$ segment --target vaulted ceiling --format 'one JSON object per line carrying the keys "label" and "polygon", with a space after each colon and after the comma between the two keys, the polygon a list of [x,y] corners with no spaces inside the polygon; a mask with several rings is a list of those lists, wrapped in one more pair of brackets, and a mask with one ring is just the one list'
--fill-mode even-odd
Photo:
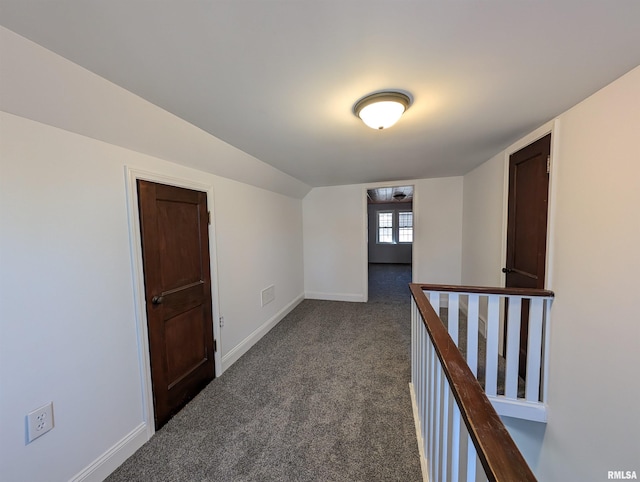
{"label": "vaulted ceiling", "polygon": [[[109,0],[0,0],[0,24],[92,71],[311,186],[319,186],[462,175],[524,135],[640,64],[640,2],[634,0],[477,1],[329,0]],[[410,91],[415,101],[397,125],[383,132],[370,129],[352,114],[352,105],[366,93],[389,88]]]}

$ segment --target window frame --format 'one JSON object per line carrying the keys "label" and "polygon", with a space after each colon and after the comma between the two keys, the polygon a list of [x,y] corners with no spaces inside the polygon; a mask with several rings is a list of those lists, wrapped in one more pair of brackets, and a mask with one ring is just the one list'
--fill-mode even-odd
{"label": "window frame", "polygon": [[[413,210],[408,210],[397,210],[396,212],[398,221],[397,224],[397,244],[412,244],[414,237],[414,229]],[[409,213],[410,215],[411,222],[410,226],[404,226],[404,227],[400,225],[400,218],[402,213]],[[411,237],[411,241],[400,241],[400,229],[410,229]]]}
{"label": "window frame", "polygon": [[[394,210],[381,210],[376,212],[376,244],[384,244],[386,245],[395,244],[394,229],[396,225],[395,220],[395,214]],[[380,220],[381,214],[391,214],[391,226],[381,226]],[[390,241],[381,241],[381,237],[380,235],[381,229],[390,229],[391,239]]]}
{"label": "window frame", "polygon": [[[401,208],[397,209],[384,209],[375,211],[376,223],[376,244],[383,245],[409,245],[413,244],[414,234],[414,226],[413,209],[404,209]],[[411,241],[400,241],[400,213],[411,213],[411,224],[409,228],[411,229]],[[380,214],[391,214],[391,226],[380,226]],[[380,235],[381,229],[391,230],[391,241],[381,241],[381,237]],[[402,228],[406,229],[407,227]]]}

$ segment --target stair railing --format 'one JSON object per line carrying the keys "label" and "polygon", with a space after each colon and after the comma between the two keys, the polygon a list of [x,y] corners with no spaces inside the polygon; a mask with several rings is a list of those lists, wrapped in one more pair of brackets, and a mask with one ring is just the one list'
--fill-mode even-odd
{"label": "stair railing", "polygon": [[491,403],[442,322],[431,305],[424,291],[426,285],[411,284],[412,302],[412,392],[421,457],[429,480],[442,482],[453,481],[480,481],[527,482],[536,480]]}
{"label": "stair railing", "polygon": [[[550,311],[554,293],[546,290],[511,288],[500,288],[423,284],[422,288],[434,309],[441,319],[446,321],[449,335],[461,350],[472,372],[476,375],[499,414],[533,421],[546,422],[547,407],[548,356]],[[459,339],[459,326],[465,326],[466,339]],[[478,353],[484,357],[478,360]]]}

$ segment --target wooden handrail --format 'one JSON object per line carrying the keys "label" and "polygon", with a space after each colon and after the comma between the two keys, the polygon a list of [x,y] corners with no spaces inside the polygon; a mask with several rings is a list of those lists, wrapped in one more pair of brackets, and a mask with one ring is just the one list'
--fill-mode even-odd
{"label": "wooden handrail", "polygon": [[423,291],[439,285],[426,285],[410,283],[411,292],[450,386],[451,391],[456,401],[488,480],[492,482],[535,482],[536,479],[483,390],[448,333],[443,323],[433,309]]}
{"label": "wooden handrail", "polygon": [[536,296],[537,297],[553,297],[555,296],[553,291],[539,289],[525,288],[512,288],[490,287],[455,285],[433,284],[417,284],[421,290],[428,291],[453,292],[468,293],[491,295],[491,294],[502,295],[510,295],[528,297]]}

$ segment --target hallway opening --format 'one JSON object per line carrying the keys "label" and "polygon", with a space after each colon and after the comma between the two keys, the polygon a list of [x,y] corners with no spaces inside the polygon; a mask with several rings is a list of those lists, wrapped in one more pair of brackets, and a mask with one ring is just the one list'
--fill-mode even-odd
{"label": "hallway opening", "polygon": [[368,298],[369,302],[393,302],[408,299],[410,295],[407,284],[412,281],[412,269],[414,226],[413,204],[414,186],[390,186],[367,189],[367,224]]}

